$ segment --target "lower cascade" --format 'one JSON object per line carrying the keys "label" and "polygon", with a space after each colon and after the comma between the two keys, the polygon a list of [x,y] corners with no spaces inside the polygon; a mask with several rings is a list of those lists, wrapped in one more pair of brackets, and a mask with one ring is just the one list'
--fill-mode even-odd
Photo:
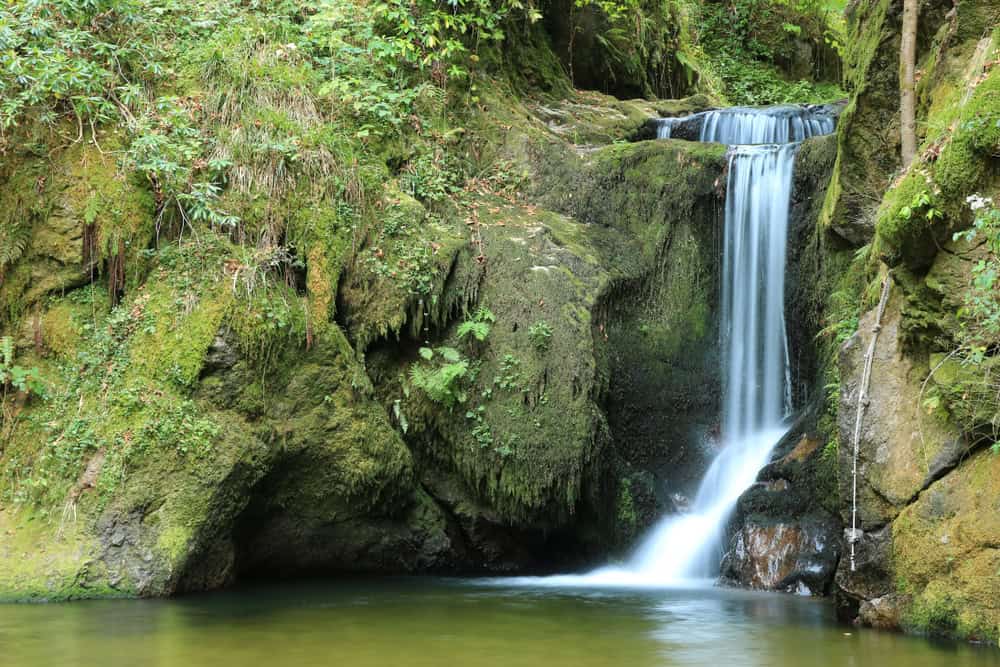
{"label": "lower cascade", "polygon": [[[699,140],[730,144],[726,202],[722,281],[721,335],[723,392],[721,423],[721,447],[704,476],[689,511],[664,517],[651,531],[624,566],[604,567],[584,575],[548,577],[552,584],[662,586],[702,581],[717,577],[726,523],[741,494],[752,484],[776,444],[787,430],[791,406],[789,354],[784,313],[786,243],[795,152],[803,138],[833,132],[834,118],[801,107],[783,106],[763,109],[737,108],[703,113]],[[676,119],[664,119],[660,138],[667,136]]]}

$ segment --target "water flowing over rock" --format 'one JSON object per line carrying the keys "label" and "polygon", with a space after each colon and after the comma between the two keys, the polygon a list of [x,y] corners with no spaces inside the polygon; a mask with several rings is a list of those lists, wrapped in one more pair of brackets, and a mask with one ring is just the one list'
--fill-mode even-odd
{"label": "water flowing over rock", "polygon": [[[720,440],[722,447],[702,480],[690,512],[665,517],[639,547],[626,568],[604,568],[578,579],[583,582],[659,585],[717,576],[726,522],[741,493],[751,485],[788,426],[784,423],[791,410],[790,364],[785,321],[784,283],[787,234],[794,159],[799,140],[833,129],[833,118],[822,115],[814,117],[802,107],[779,107],[760,110],[739,108],[705,113],[700,132],[701,141],[730,144],[725,223],[722,286],[723,300],[720,330],[724,389]],[[776,561],[763,566],[770,571],[782,568]],[[674,122],[661,124],[669,131]]]}
{"label": "water flowing over rock", "polygon": [[739,107],[707,111],[680,117],[662,118],[655,121],[656,137],[660,139],[675,138],[737,145],[790,143],[817,136],[829,134],[833,131],[839,105],[810,106],[783,105],[761,109],[757,108]]}

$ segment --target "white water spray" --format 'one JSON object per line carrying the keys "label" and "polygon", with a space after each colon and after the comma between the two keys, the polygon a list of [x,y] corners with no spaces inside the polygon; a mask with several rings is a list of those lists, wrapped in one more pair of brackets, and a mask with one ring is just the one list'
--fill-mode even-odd
{"label": "white water spray", "polygon": [[[703,113],[700,140],[730,144],[723,256],[721,334],[723,367],[722,446],[702,480],[689,512],[665,517],[643,541],[625,567],[605,567],[585,575],[550,577],[532,580],[535,584],[579,585],[671,586],[717,577],[726,522],[741,494],[753,483],[760,469],[767,463],[771,450],[787,429],[786,421],[791,410],[790,366],[784,311],[786,244],[794,157],[800,140],[833,131],[834,118],[792,105],[765,109],[736,108]],[[667,139],[678,119],[664,119],[659,135]]]}

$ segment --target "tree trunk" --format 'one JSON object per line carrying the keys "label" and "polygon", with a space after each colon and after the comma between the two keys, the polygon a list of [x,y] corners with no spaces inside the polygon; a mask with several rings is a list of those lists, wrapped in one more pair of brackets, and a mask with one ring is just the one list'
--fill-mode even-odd
{"label": "tree trunk", "polygon": [[900,71],[901,152],[903,168],[908,167],[916,155],[915,98],[915,79],[916,57],[917,22],[919,10],[919,0],[904,0],[901,42]]}

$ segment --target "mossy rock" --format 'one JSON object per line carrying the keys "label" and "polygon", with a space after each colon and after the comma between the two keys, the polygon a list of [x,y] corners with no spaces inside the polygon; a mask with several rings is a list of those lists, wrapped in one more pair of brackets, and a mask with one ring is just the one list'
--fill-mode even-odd
{"label": "mossy rock", "polygon": [[[143,280],[145,268],[142,255],[153,237],[153,197],[119,170],[115,158],[89,143],[81,142],[45,158],[26,152],[7,160],[0,169],[0,197],[6,204],[0,215],[0,227],[22,231],[27,241],[22,251],[6,266],[0,265],[0,323],[14,320],[48,294],[62,293],[84,284],[101,273],[108,257],[123,252],[125,285],[134,286]],[[116,147],[117,137],[111,135],[103,137],[108,148]]]}
{"label": "mossy rock", "polygon": [[1000,556],[995,546],[1000,529],[1000,458],[987,451],[982,451],[966,460],[953,472],[931,486],[893,522],[893,559],[899,589],[912,597],[912,604],[903,615],[904,625],[911,630],[928,634],[991,642],[1000,640]]}

